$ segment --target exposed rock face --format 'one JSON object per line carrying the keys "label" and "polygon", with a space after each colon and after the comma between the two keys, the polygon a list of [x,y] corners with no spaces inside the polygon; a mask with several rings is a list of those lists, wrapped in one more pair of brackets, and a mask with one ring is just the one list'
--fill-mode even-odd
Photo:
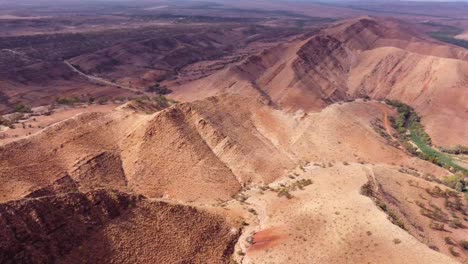
{"label": "exposed rock face", "polygon": [[71,193],[64,195],[30,199],[24,199],[0,205],[0,259],[0,263],[53,263],[70,252],[74,248],[78,246],[91,234],[113,219],[119,217],[128,209],[135,206],[138,200],[137,196],[111,191],[98,190],[87,193]]}
{"label": "exposed rock face", "polygon": [[[189,84],[173,88],[178,99],[189,100],[227,92],[262,98],[274,106],[291,112],[302,111],[310,112],[319,111],[332,103],[349,99],[368,97],[374,99],[396,99],[412,106],[421,114],[424,123],[435,144],[443,146],[468,145],[467,127],[462,123],[467,117],[468,110],[465,103],[468,93],[466,86],[468,63],[468,53],[465,49],[436,43],[397,20],[364,17],[342,22],[327,28],[310,37],[283,44],[246,59],[241,63],[226,70]],[[459,124],[455,127],[451,127],[447,120]]]}
{"label": "exposed rock face", "polygon": [[52,183],[52,184],[34,191],[24,197],[27,198],[37,198],[46,196],[50,196],[69,193],[76,192],[78,192],[78,186],[76,182],[68,175],[65,176],[61,178],[60,178]]}
{"label": "exposed rock face", "polygon": [[[115,191],[97,190],[86,193],[72,193],[34,198],[27,198],[16,201],[0,204],[0,263],[175,263],[228,263],[235,243],[240,233],[237,228],[228,223],[225,218],[193,207],[146,200],[144,197]],[[53,194],[53,186],[43,189],[41,194]],[[71,179],[68,177],[63,177],[54,187]],[[40,195],[39,190],[33,195]],[[67,183],[62,186],[72,185]]]}
{"label": "exposed rock face", "polygon": [[62,259],[60,263],[147,263],[229,263],[234,250],[234,244],[240,234],[238,229],[228,224],[224,218],[190,206],[168,204],[164,202],[144,201],[127,215],[117,219],[94,234],[85,242],[81,248],[75,248],[66,258]]}

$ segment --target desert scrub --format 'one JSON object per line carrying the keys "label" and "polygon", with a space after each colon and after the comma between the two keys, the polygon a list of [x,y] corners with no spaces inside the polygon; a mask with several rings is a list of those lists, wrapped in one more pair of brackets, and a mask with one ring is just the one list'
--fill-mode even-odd
{"label": "desert scrub", "polygon": [[[368,182],[361,187],[360,192],[361,194],[365,196],[372,197],[373,195],[373,188],[371,182],[368,181]],[[381,201],[376,201],[376,204],[379,205],[378,203]]]}
{"label": "desert scrub", "polygon": [[399,227],[404,230],[407,230],[402,219],[398,216],[396,212],[391,209],[383,202],[377,199],[376,198],[375,202],[377,206],[381,209],[387,214],[388,218],[391,222]]}
{"label": "desert scrub", "polygon": [[235,195],[234,194],[233,198],[238,201],[242,203],[246,201],[246,200],[250,197],[246,195],[241,193],[239,193]]}
{"label": "desert scrub", "polygon": [[71,106],[81,102],[80,98],[76,97],[60,97],[55,100],[57,104],[62,105],[66,105]]}
{"label": "desert scrub", "polygon": [[461,240],[459,243],[459,244],[464,250],[468,250],[468,241],[464,240]]}
{"label": "desert scrub", "polygon": [[444,178],[444,184],[456,190],[461,192],[466,191],[466,189],[468,186],[468,181],[464,178],[466,178],[463,174],[459,173],[453,175],[451,175]]}
{"label": "desert scrub", "polygon": [[30,107],[23,104],[18,104],[14,107],[14,111],[18,113],[32,113],[32,111]]}
{"label": "desert scrub", "polygon": [[290,194],[289,190],[288,190],[285,188],[284,188],[277,192],[278,197],[286,197],[287,199],[291,199],[294,197]]}
{"label": "desert scrub", "polygon": [[400,227],[402,229],[406,230],[406,228],[403,222],[399,217],[394,211],[390,209],[387,213],[391,222],[396,225]]}
{"label": "desert scrub", "polygon": [[304,190],[305,187],[314,183],[309,179],[302,179],[294,182],[289,185],[280,184],[280,188],[273,189],[274,192],[277,192],[277,196],[280,197],[286,197],[287,199],[291,199],[294,197],[293,196],[290,192],[298,190]]}
{"label": "desert scrub", "polygon": [[157,83],[147,88],[146,91],[149,92],[154,93],[160,95],[165,95],[169,94],[173,92],[172,90],[164,86],[160,86],[162,85],[158,82]]}
{"label": "desert scrub", "polygon": [[445,228],[444,224],[439,223],[432,221],[431,221],[430,225],[428,226],[432,229],[440,231],[444,231],[445,229]]}
{"label": "desert scrub", "polygon": [[249,208],[248,211],[249,212],[253,214],[254,215],[258,215],[258,214],[255,209],[251,208]]}
{"label": "desert scrub", "polygon": [[451,220],[449,224],[449,226],[456,229],[458,228],[462,228],[464,227],[460,219],[456,218],[455,218]]}
{"label": "desert scrub", "polygon": [[455,242],[449,237],[445,237],[444,240],[446,244],[451,245],[455,245]]}
{"label": "desert scrub", "polygon": [[448,215],[439,208],[436,206],[432,204],[430,204],[431,208],[421,207],[420,212],[422,215],[427,217],[433,220],[441,222],[446,222],[449,220]]}
{"label": "desert scrub", "polygon": [[450,246],[452,247],[449,247],[449,251],[453,256],[458,257],[460,254],[456,251],[454,247]]}

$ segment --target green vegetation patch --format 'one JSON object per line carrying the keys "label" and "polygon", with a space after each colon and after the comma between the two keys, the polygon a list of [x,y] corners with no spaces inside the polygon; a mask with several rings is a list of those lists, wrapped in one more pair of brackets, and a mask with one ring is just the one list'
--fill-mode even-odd
{"label": "green vegetation patch", "polygon": [[463,33],[463,29],[452,26],[441,24],[428,22],[422,24],[427,25],[434,27],[436,27],[439,29],[436,31],[431,32],[427,33],[433,38],[440,41],[458,46],[465,48],[468,48],[468,41],[460,39],[454,37],[462,33]]}
{"label": "green vegetation patch", "polygon": [[[397,108],[398,114],[397,118],[390,118],[390,121],[398,133],[400,141],[402,141],[402,146],[409,152],[414,155],[418,156],[423,159],[431,162],[437,165],[453,171],[460,172],[464,175],[468,175],[468,170],[457,164],[453,160],[450,156],[438,151],[431,147],[432,143],[430,136],[425,131],[424,127],[421,122],[421,119],[414,109],[410,106],[396,100],[387,100],[384,102],[389,105]],[[415,148],[410,142],[414,143],[419,149]]]}
{"label": "green vegetation patch", "polygon": [[23,104],[19,104],[15,105],[14,111],[18,113],[32,113],[32,111],[30,107]]}

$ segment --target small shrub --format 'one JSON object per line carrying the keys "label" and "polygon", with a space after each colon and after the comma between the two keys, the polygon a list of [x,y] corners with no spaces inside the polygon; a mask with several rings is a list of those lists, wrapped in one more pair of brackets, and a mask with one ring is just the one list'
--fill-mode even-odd
{"label": "small shrub", "polygon": [[242,220],[241,223],[242,226],[249,226],[249,223],[244,220]]}
{"label": "small shrub", "polygon": [[464,250],[468,250],[468,241],[464,240],[461,240],[459,243],[459,244]]}
{"label": "small shrub", "polygon": [[397,238],[395,238],[394,240],[393,238],[393,243],[396,244],[400,244],[401,242],[401,240]]}
{"label": "small shrub", "polygon": [[149,92],[154,93],[160,95],[165,95],[169,94],[173,92],[172,90],[164,86],[161,86],[160,83],[156,83],[156,84],[152,86],[147,88],[146,91]]}
{"label": "small shrub", "polygon": [[435,251],[440,251],[440,249],[435,245],[431,244],[430,243],[429,248]]}
{"label": "small shrub", "polygon": [[461,192],[466,188],[466,184],[467,184],[464,180],[464,179],[463,175],[457,174],[449,176],[447,176],[444,180],[444,184],[460,192]]}
{"label": "small shrub", "polygon": [[[372,186],[370,182],[368,182],[362,186],[360,190],[360,193],[363,195],[370,197],[373,195],[373,190]],[[379,201],[376,201],[377,205],[378,205]]]}
{"label": "small shrub", "polygon": [[56,99],[56,103],[57,103],[61,105],[66,105],[70,106],[76,104],[80,102],[80,99],[77,97],[60,97]]}
{"label": "small shrub", "polygon": [[32,113],[32,112],[31,108],[23,104],[17,104],[14,109],[15,112],[20,113]]}
{"label": "small shrub", "polygon": [[463,225],[460,219],[455,218],[451,220],[449,224],[450,227],[455,228],[463,228]]}
{"label": "small shrub", "polygon": [[107,103],[108,101],[108,99],[106,98],[99,98],[97,102],[98,104],[103,105]]}
{"label": "small shrub", "polygon": [[455,242],[449,237],[445,237],[444,239],[446,244],[451,245],[455,245]]}
{"label": "small shrub", "polygon": [[248,211],[249,212],[253,214],[254,215],[258,215],[258,214],[255,209],[251,208],[249,208]]}
{"label": "small shrub", "polygon": [[406,230],[405,226],[403,222],[393,210],[389,209],[387,212],[388,216],[392,223],[396,225],[405,230]]}
{"label": "small shrub", "polygon": [[449,250],[452,255],[456,257],[458,257],[460,254],[454,249],[455,248],[451,246],[450,248],[449,246]]}
{"label": "small shrub", "polygon": [[288,190],[284,188],[285,189],[281,189],[277,194],[278,197],[283,197],[283,196],[287,198],[288,199],[292,199],[293,197],[289,192]]}
{"label": "small shrub", "polygon": [[433,228],[432,229],[441,231],[445,230],[444,224],[439,223],[432,221],[429,226],[431,227],[429,228]]}
{"label": "small shrub", "polygon": [[378,201],[377,200],[376,205],[380,208],[385,212],[387,212],[387,205],[384,203],[380,201]]}

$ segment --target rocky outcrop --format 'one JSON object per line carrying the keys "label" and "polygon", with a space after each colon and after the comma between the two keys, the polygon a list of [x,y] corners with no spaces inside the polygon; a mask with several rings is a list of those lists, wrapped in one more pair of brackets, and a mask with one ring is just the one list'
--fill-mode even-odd
{"label": "rocky outcrop", "polygon": [[[113,191],[98,190],[87,193],[71,193],[63,195],[29,199],[29,198],[11,202],[0,205],[0,263],[53,263],[67,254],[73,249],[81,245],[86,238],[101,228],[110,221],[120,216],[135,205],[140,198],[136,196]],[[63,178],[62,181],[68,181],[70,178]]]}

